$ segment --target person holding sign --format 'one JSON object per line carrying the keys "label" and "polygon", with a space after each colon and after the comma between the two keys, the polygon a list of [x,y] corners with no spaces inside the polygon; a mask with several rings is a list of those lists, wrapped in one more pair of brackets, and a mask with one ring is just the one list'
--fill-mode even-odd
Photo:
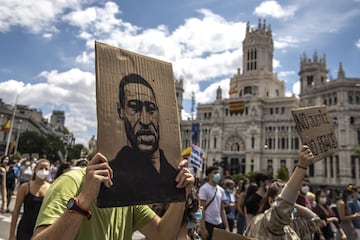
{"label": "person holding sign", "polygon": [[[67,172],[60,176],[51,186],[44,199],[36,224],[33,240],[48,239],[79,239],[83,240],[114,239],[130,240],[134,231],[138,230],[150,239],[175,239],[178,231],[182,222],[185,206],[184,202],[171,203],[163,218],[158,217],[147,205],[140,205],[128,207],[98,208],[96,204],[96,198],[99,192],[100,186],[103,183],[109,189],[113,184],[113,171],[109,165],[108,159],[100,153],[97,153],[89,163],[86,168],[78,169]],[[178,166],[179,173],[174,180],[177,182],[176,188],[185,189],[187,195],[190,194],[194,183],[194,177],[186,166],[187,162],[184,160]]]}
{"label": "person holding sign", "polygon": [[299,162],[286,185],[278,180],[276,180],[271,184],[268,191],[263,199],[259,210],[260,214],[256,215],[249,224],[245,232],[245,236],[252,237],[259,240],[284,239],[301,239],[303,240],[312,239],[312,235],[318,227],[321,221],[319,217],[309,209],[300,205],[296,205],[297,213],[298,218],[292,219],[291,214],[295,206],[295,203],[307,169],[310,164],[312,164],[314,157],[310,149],[304,145],[299,151]]}

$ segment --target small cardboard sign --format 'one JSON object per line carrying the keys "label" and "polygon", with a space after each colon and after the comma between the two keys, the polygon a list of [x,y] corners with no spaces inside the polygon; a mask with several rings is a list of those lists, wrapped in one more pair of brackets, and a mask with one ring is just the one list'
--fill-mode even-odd
{"label": "small cardboard sign", "polygon": [[303,144],[308,145],[312,152],[314,156],[314,161],[318,161],[324,158],[333,154],[338,151],[338,145],[334,130],[330,121],[328,117],[326,106],[317,106],[313,107],[309,107],[296,109],[292,110],[292,114],[296,124],[297,130],[301,138]]}
{"label": "small cardboard sign", "polygon": [[212,239],[215,240],[256,240],[253,238],[249,238],[242,235],[230,232],[227,231],[222,229],[216,228],[215,227],[213,231],[213,235]]}
{"label": "small cardboard sign", "polygon": [[109,189],[102,184],[96,204],[100,207],[115,207],[156,203],[166,203],[180,201],[185,201],[185,191],[176,187],[175,179],[178,173],[177,165],[181,160],[181,150],[179,121],[175,90],[175,83],[171,64],[169,63],[101,43],[96,41],[95,46],[96,72],[96,89],[98,128],[97,151],[102,153],[109,159],[109,164],[113,171],[113,185]]}
{"label": "small cardboard sign", "polygon": [[189,159],[189,164],[190,170],[191,170],[193,174],[198,170],[201,171],[202,169],[202,159],[203,151],[199,146],[193,145],[192,146],[192,147]]}

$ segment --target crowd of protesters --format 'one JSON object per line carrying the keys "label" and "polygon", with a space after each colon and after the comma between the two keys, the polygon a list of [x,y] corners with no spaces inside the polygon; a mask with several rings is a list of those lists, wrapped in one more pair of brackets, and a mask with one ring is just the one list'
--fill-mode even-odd
{"label": "crowd of protesters", "polygon": [[[230,175],[220,174],[220,168],[216,166],[207,167],[205,181],[193,187],[187,198],[181,225],[176,234],[177,239],[212,239],[214,228],[219,228],[255,239],[269,239],[350,240],[360,239],[360,188],[351,184],[343,188],[336,199],[330,196],[329,188],[323,187],[314,188],[306,175],[306,170],[312,162],[312,153],[306,146],[299,150],[299,158],[298,165],[294,168],[289,180],[285,182],[263,173],[256,173],[252,182],[248,177],[237,182]],[[9,239],[31,239],[38,213],[44,197],[51,183],[69,170],[86,168],[89,163],[88,159],[81,159],[70,162],[57,161],[50,163],[46,158],[32,159],[10,160],[9,156],[2,156],[1,161],[0,175],[1,187],[1,213],[11,212],[12,216]],[[159,217],[164,216],[170,205],[155,204],[150,206]],[[14,209],[9,209],[11,198],[16,192],[16,197]]]}

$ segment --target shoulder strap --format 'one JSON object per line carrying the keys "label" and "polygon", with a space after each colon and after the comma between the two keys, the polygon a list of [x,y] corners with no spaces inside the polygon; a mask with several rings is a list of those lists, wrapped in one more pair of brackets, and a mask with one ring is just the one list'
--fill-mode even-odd
{"label": "shoulder strap", "polygon": [[30,193],[30,180],[27,185],[28,185],[28,190],[26,195]]}
{"label": "shoulder strap", "polygon": [[208,207],[213,201],[216,196],[217,191],[218,187],[216,185],[216,189],[214,194],[212,198],[206,205],[204,209],[204,212]]}

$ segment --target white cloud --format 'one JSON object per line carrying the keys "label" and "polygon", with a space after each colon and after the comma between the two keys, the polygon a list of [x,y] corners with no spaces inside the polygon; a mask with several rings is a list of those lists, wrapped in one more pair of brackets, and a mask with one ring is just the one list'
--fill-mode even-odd
{"label": "white cloud", "polygon": [[283,7],[276,1],[264,1],[266,2],[262,2],[259,6],[255,8],[254,14],[261,17],[265,17],[270,16],[274,18],[289,18],[294,16],[296,11],[297,11],[297,7],[293,5],[288,5],[290,6]]}
{"label": "white cloud", "polygon": [[1,1],[0,16],[0,32],[8,32],[12,26],[18,26],[24,28],[28,31],[35,34],[39,33],[43,33],[46,35],[42,35],[46,38],[52,33],[57,32],[57,28],[54,25],[58,19],[56,18],[67,9],[73,9],[79,7],[82,3],[88,0],[63,0],[59,1],[41,0],[32,1],[14,0],[9,1]]}
{"label": "white cloud", "polygon": [[230,80],[228,79],[225,79],[218,81],[215,83],[210,84],[204,91],[196,93],[196,102],[199,103],[209,103],[215,101],[216,97],[216,93],[219,86],[222,90],[222,98],[229,98],[229,93],[228,95],[229,90],[229,86]]}
{"label": "white cloud", "polygon": [[300,81],[297,81],[293,84],[292,89],[293,95],[294,93],[297,97],[300,93]]}
{"label": "white cloud", "polygon": [[[355,44],[356,47],[359,48],[360,48],[360,39],[358,39],[358,40]],[[360,0],[359,0],[359,1],[360,1]]]}
{"label": "white cloud", "polygon": [[[96,110],[95,87],[95,77],[93,73],[85,72],[78,69],[70,69],[69,71],[60,73],[56,70],[50,71],[49,72],[45,71],[39,74],[39,80],[45,79],[45,81],[33,84],[24,84],[23,82],[15,80],[11,80],[0,82],[0,96],[7,99],[13,99],[17,92],[19,93],[19,104],[23,104],[27,105],[31,103],[30,107],[34,107],[43,109],[50,106],[51,110],[56,110],[60,106],[66,107],[66,121],[65,125],[77,136],[82,136],[76,141],[84,144],[90,139],[89,128],[96,128]],[[45,115],[50,113],[43,112],[44,116]],[[81,139],[87,140],[83,143]]]}

